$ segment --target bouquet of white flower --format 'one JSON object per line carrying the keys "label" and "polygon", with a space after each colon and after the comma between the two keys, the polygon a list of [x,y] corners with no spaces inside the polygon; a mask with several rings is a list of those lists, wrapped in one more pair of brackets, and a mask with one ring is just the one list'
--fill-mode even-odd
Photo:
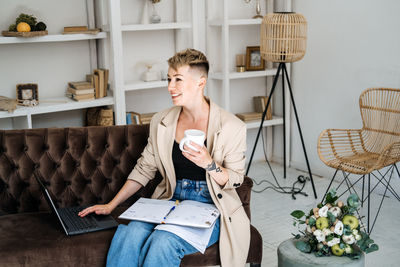
{"label": "bouquet of white flower", "polygon": [[[361,230],[358,218],[354,216],[359,206],[358,196],[352,193],[347,200],[347,206],[342,201],[338,201],[335,190],[333,189],[326,195],[325,203],[321,203],[315,208],[311,209],[307,216],[302,210],[294,210],[291,214],[294,218],[294,226],[298,226],[300,234],[294,235],[297,240],[296,244],[296,248],[303,252],[308,253],[314,252],[316,256],[328,256],[332,255],[341,256],[347,256],[354,259],[359,259],[361,252],[369,253],[378,250],[378,245],[370,238],[368,234]],[[300,226],[305,224],[305,229],[300,231]],[[305,220],[301,219],[305,216]],[[360,248],[355,250],[356,247]]]}

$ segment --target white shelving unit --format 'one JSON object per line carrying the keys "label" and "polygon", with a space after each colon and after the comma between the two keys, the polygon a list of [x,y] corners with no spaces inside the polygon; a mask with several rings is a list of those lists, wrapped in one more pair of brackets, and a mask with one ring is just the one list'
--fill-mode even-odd
{"label": "white shelving unit", "polygon": [[[81,102],[74,101],[66,97],[50,98],[40,97],[39,101],[39,105],[31,107],[17,106],[17,109],[10,113],[6,111],[0,111],[0,119],[12,119],[13,128],[32,128],[32,115],[50,113],[82,109],[99,106],[114,105],[114,100],[112,96],[107,97],[90,101],[79,101]],[[107,38],[107,32],[101,32],[97,34],[54,34],[43,36],[27,38],[19,37],[0,37],[0,44],[22,44],[37,43],[60,42],[64,42],[88,40],[103,39]],[[61,92],[65,93],[65,89],[60,89]]]}
{"label": "white shelving unit", "polygon": [[[217,81],[221,84],[220,88],[212,88],[209,90],[221,90],[221,105],[227,110],[232,111],[232,105],[231,101],[232,91],[231,89],[237,81],[244,79],[259,79],[272,77],[276,74],[277,68],[271,68],[261,71],[255,71],[237,72],[232,69],[232,60],[236,60],[232,54],[232,49],[230,41],[234,40],[235,34],[238,40],[242,36],[237,36],[238,32],[245,31],[250,27],[260,27],[263,19],[257,18],[234,18],[230,17],[230,6],[228,0],[208,0],[207,5],[208,5],[207,32],[213,30],[220,31],[220,39],[221,45],[219,46],[214,43],[212,45],[208,44],[208,49],[220,49],[221,61],[219,69],[211,71],[210,78]],[[284,124],[284,117],[273,116],[273,119],[264,122],[262,127],[279,126]],[[260,121],[246,122],[248,130],[258,129],[260,125]],[[289,133],[290,117],[290,110],[287,108],[285,114],[286,132]],[[288,133],[285,138],[286,142],[286,155],[289,155],[290,149],[290,139]],[[285,99],[286,107],[291,107],[287,93]],[[212,12],[215,10],[210,10],[210,6],[214,7],[218,6],[218,12]],[[272,136],[272,128],[268,128],[268,136]],[[268,146],[272,145],[272,138],[268,138]],[[268,4],[272,11],[272,2]],[[289,162],[287,157],[286,165],[288,166]],[[249,113],[254,110],[248,110]],[[209,42],[214,40],[207,40]],[[239,103],[233,103],[236,105]]]}
{"label": "white shelving unit", "polygon": [[121,0],[115,1],[108,1],[109,5],[109,25],[111,44],[111,64],[114,71],[114,86],[115,104],[115,112],[116,124],[121,125],[126,124],[126,92],[136,93],[142,90],[149,90],[157,88],[167,88],[167,81],[162,81],[146,82],[137,80],[135,81],[128,81],[124,76],[124,62],[123,58],[125,51],[123,51],[123,44],[126,35],[135,34],[139,32],[147,32],[155,36],[161,31],[171,31],[175,38],[175,45],[176,51],[179,50],[176,44],[178,39],[178,32],[181,30],[191,30],[191,40],[192,44],[186,44],[197,49],[198,43],[197,14],[196,12],[199,1],[191,0],[191,21],[182,21],[179,6],[179,1],[174,0],[175,21],[155,24],[122,24],[121,17]]}
{"label": "white shelving unit", "polygon": [[77,102],[66,97],[54,98],[43,99],[38,106],[31,107],[17,106],[17,109],[10,113],[6,111],[0,111],[0,119],[10,118],[14,119],[16,124],[20,127],[17,128],[32,128],[32,115],[33,115],[74,110],[100,106],[113,105],[114,103],[113,97],[108,96],[110,97],[106,97],[94,100]]}
{"label": "white shelving unit", "polygon": [[101,32],[97,34],[55,34],[42,36],[25,38],[21,37],[0,37],[0,44],[11,44],[32,43],[36,43],[55,42],[78,41],[83,40],[102,39],[107,38],[107,33],[103,32]]}

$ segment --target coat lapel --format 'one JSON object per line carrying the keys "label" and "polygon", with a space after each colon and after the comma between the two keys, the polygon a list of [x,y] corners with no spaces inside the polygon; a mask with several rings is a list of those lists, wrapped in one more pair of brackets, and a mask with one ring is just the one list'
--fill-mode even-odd
{"label": "coat lapel", "polygon": [[207,147],[208,151],[213,158],[214,151],[216,144],[217,139],[218,141],[218,135],[220,134],[221,128],[220,109],[210,100],[209,99],[210,107],[209,122],[207,136]]}
{"label": "coat lapel", "polygon": [[172,152],[173,144],[175,137],[177,122],[181,109],[180,107],[175,107],[163,117],[158,125],[157,132],[157,146],[162,164],[165,170],[166,176],[170,182],[173,190],[176,185],[175,173],[173,164],[172,159]]}

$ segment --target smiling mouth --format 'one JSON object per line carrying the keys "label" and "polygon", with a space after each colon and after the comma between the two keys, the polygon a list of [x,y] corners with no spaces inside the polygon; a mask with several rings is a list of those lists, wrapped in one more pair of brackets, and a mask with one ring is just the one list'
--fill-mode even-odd
{"label": "smiling mouth", "polygon": [[176,97],[180,95],[181,94],[171,94],[172,97]]}

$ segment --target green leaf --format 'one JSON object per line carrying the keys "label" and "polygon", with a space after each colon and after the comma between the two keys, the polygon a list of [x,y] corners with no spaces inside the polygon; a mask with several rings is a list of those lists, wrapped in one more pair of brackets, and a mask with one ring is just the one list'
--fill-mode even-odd
{"label": "green leaf", "polygon": [[343,228],[343,235],[352,235],[352,231],[350,227],[350,226],[345,224]]}
{"label": "green leaf", "polygon": [[297,223],[301,224],[305,224],[305,221],[303,220],[299,220],[299,222]]}
{"label": "green leaf", "polygon": [[335,202],[338,198],[338,197],[334,195],[336,195],[336,191],[333,189],[331,189],[327,195],[326,198],[326,203],[329,203],[334,204]]}
{"label": "green leaf", "polygon": [[356,194],[352,194],[348,197],[347,202],[347,204],[352,208],[358,208],[359,204],[359,200]]}
{"label": "green leaf", "polygon": [[326,254],[330,253],[329,252],[329,247],[326,245],[324,245],[321,250],[323,252]]}
{"label": "green leaf", "polygon": [[329,222],[332,224],[336,221],[336,217],[330,212],[328,211],[327,215],[328,215]]}
{"label": "green leaf", "polygon": [[314,215],[313,209],[311,209],[309,213],[309,217],[310,216]]}
{"label": "green leaf", "polygon": [[298,219],[302,218],[305,214],[303,211],[299,210],[296,210],[292,212],[291,215],[292,216]]}
{"label": "green leaf", "polygon": [[370,247],[365,250],[365,251],[367,254],[371,252],[373,252],[379,250],[379,248],[377,244],[372,244]]}
{"label": "green leaf", "polygon": [[309,244],[303,241],[297,241],[295,245],[297,249],[301,251],[302,252],[306,253],[310,253],[311,252],[311,248]]}
{"label": "green leaf", "polygon": [[361,253],[359,252],[355,252],[351,254],[348,254],[348,255],[352,260],[356,260],[361,258]]}
{"label": "green leaf", "polygon": [[310,217],[309,220],[308,225],[310,226],[314,226],[316,223],[316,219],[314,217]]}
{"label": "green leaf", "polygon": [[295,234],[297,235],[291,234],[293,235],[295,239],[300,239],[301,237],[301,235],[299,234]]}
{"label": "green leaf", "polygon": [[328,193],[329,194],[333,197],[337,196],[336,195],[336,189],[335,188],[331,188]]}

